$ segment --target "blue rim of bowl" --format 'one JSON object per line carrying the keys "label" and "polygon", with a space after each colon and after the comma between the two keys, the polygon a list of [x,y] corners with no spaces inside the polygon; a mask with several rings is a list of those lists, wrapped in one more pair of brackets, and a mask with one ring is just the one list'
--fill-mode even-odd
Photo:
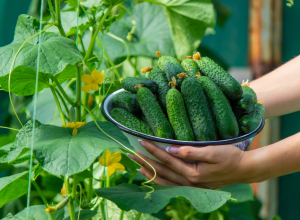
{"label": "blue rim of bowl", "polygon": [[148,140],[158,142],[175,145],[182,145],[197,146],[218,145],[224,145],[233,144],[247,140],[255,136],[263,129],[265,122],[264,118],[262,118],[261,122],[256,129],[249,133],[232,139],[221,140],[215,141],[183,141],[171,139],[167,139],[148,135],[138,132],[124,126],[113,119],[110,115],[104,108],[104,104],[108,97],[113,96],[119,92],[121,90],[117,90],[106,97],[103,101],[101,105],[101,112],[105,119],[114,125],[122,131],[137,137]]}

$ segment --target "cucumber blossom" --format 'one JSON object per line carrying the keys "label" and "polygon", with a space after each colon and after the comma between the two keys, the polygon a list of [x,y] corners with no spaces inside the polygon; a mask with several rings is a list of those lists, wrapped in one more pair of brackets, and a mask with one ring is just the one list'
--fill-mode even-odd
{"label": "cucumber blossom", "polygon": [[221,90],[226,96],[228,98],[232,100],[237,100],[242,95],[243,91],[241,85],[228,73],[221,67],[216,63],[214,61],[207,57],[203,57],[201,58],[199,53],[197,53],[197,54],[194,58],[202,74],[212,79],[213,81]]}
{"label": "cucumber blossom", "polygon": [[168,92],[170,88],[168,80],[165,73],[162,70],[158,69],[152,69],[149,73],[148,77],[152,80],[154,80],[158,85],[158,98],[159,104],[164,108],[162,109],[166,110],[166,98],[167,92]]}
{"label": "cucumber blossom", "polygon": [[204,76],[198,77],[198,81],[204,90],[209,102],[212,111],[214,116],[219,135],[222,139],[229,139],[237,137],[239,133],[239,129],[238,124],[229,102],[218,86],[208,77]]}
{"label": "cucumber blossom", "polygon": [[181,65],[186,73],[187,73],[188,76],[195,77],[199,72],[199,68],[197,64],[194,60],[189,57],[190,58],[187,58],[181,62]]}
{"label": "cucumber blossom", "polygon": [[174,76],[171,83],[170,81],[170,83],[172,87],[168,92],[166,97],[167,105],[167,111],[169,120],[175,133],[176,139],[178,140],[189,141],[193,141],[196,139],[195,138],[192,127],[191,127],[187,113],[185,108],[184,101],[180,93],[176,88],[175,90],[176,80]]}
{"label": "cucumber blossom", "polygon": [[265,109],[263,105],[259,102],[255,104],[255,106],[254,110],[250,113],[242,117],[239,121],[240,130],[241,130],[243,134],[246,134],[256,129],[260,123],[265,113]]}
{"label": "cucumber blossom", "polygon": [[257,102],[257,97],[255,93],[249,86],[248,80],[244,83],[243,81],[242,86],[243,92],[242,96],[238,99],[237,104],[237,105],[241,112],[245,113],[249,113],[254,110],[255,106],[255,105]]}
{"label": "cucumber blossom", "polygon": [[131,93],[127,91],[123,91],[123,92],[118,93],[114,96],[112,100],[114,108],[123,108],[129,112],[134,114],[142,112],[141,111],[141,110],[137,100],[137,95],[133,93]]}
{"label": "cucumber blossom", "polygon": [[118,122],[126,127],[127,127],[138,132],[145,133],[143,134],[152,135],[153,137],[153,133],[150,128],[146,123],[139,119],[135,116],[124,109],[122,108],[114,108],[110,113],[111,117],[113,118]]}
{"label": "cucumber blossom", "polygon": [[158,57],[159,55],[158,65],[161,70],[165,73],[169,82],[172,81],[172,76],[173,78],[174,76],[179,87],[180,86],[183,79],[180,79],[176,76],[179,74],[183,72],[184,72],[184,70],[183,68],[176,58],[169,56],[161,56],[160,52],[158,50],[157,52]]}
{"label": "cucumber blossom", "polygon": [[155,136],[163,138],[173,139],[174,137],[172,128],[155,97],[151,91],[148,88],[144,87],[138,86],[137,99],[142,111],[145,116],[148,123]]}
{"label": "cucumber blossom", "polygon": [[185,103],[186,109],[188,113],[189,119],[191,124],[197,141],[213,141],[218,140],[218,132],[214,122],[213,115],[210,109],[209,104],[206,97],[204,92],[200,84],[195,77],[189,77],[183,81],[181,88],[181,92]]}
{"label": "cucumber blossom", "polygon": [[137,93],[137,91],[136,87],[138,84],[142,84],[143,86],[148,88],[150,89],[152,93],[156,93],[158,89],[158,86],[156,82],[150,79],[144,78],[127,77],[121,80],[121,84],[122,88],[128,91],[133,93]]}

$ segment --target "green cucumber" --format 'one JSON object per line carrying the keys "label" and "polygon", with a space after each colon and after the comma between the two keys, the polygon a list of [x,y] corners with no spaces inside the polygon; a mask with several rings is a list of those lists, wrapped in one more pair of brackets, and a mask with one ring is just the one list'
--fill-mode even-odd
{"label": "green cucumber", "polygon": [[152,92],[147,88],[138,86],[137,99],[142,111],[146,118],[149,125],[155,136],[163,138],[172,139],[174,138],[173,130],[170,124],[162,110],[160,106]]}
{"label": "green cucumber", "polygon": [[179,91],[175,88],[176,82],[175,77],[173,77],[172,86],[172,87],[168,92],[166,97],[167,105],[167,112],[169,120],[175,133],[176,138],[177,140],[188,141],[195,141],[195,137],[185,108],[184,101]]}
{"label": "green cucumber", "polygon": [[153,80],[158,84],[158,98],[159,104],[164,108],[162,109],[166,110],[166,98],[167,92],[168,92],[170,88],[168,80],[165,73],[162,70],[158,69],[152,69],[149,73],[148,77]]}
{"label": "green cucumber", "polygon": [[138,132],[153,136],[153,133],[148,125],[144,122],[136,117],[135,116],[124,109],[122,108],[114,108],[110,113],[111,117],[115,119],[118,122],[126,127],[127,127]]}
{"label": "green cucumber", "polygon": [[117,93],[112,99],[114,109],[115,108],[123,108],[127,110],[129,112],[135,114],[142,112],[138,103],[136,94],[128,92],[129,91],[124,91],[119,93]]}
{"label": "green cucumber", "polygon": [[255,106],[255,105],[257,102],[257,97],[254,91],[251,89],[247,83],[243,84],[245,85],[242,84],[243,93],[241,97],[239,98],[237,102],[237,106],[238,106],[241,112],[245,113],[249,113],[254,110]]}
{"label": "green cucumber", "polygon": [[241,130],[243,134],[246,134],[256,129],[260,123],[265,113],[265,109],[263,105],[259,103],[256,103],[255,106],[254,110],[250,113],[242,117],[239,121],[240,130]]}
{"label": "green cucumber", "polygon": [[218,140],[218,133],[209,104],[206,97],[202,87],[195,77],[187,77],[183,82],[181,87],[181,91],[185,104],[188,114],[190,122],[193,128],[194,133],[197,141],[214,141]]}
{"label": "green cucumber", "polygon": [[216,63],[214,61],[207,57],[202,57],[201,59],[197,60],[198,59],[195,60],[199,67],[202,74],[211,78],[214,82],[221,90],[226,96],[228,98],[232,100],[237,100],[242,95],[243,91],[241,85],[228,73],[221,67]]}
{"label": "green cucumber", "polygon": [[150,89],[152,93],[156,93],[158,89],[158,87],[157,83],[153,80],[145,78],[125,77],[127,78],[125,78],[121,80],[121,84],[122,88],[128,91],[133,93],[137,93],[137,91],[136,87],[138,84],[142,84],[143,86],[148,88]]}
{"label": "green cucumber", "polygon": [[194,60],[190,58],[187,58],[181,62],[181,65],[186,73],[187,73],[188,76],[194,77],[199,74],[199,68],[197,64]]}
{"label": "green cucumber", "polygon": [[161,56],[160,52],[158,50],[157,53],[158,57],[159,55],[158,65],[161,70],[165,73],[169,82],[172,81],[172,77],[175,77],[176,81],[178,86],[180,86],[183,80],[182,78],[178,78],[178,76],[177,75],[184,72],[184,69],[176,58],[169,56]]}
{"label": "green cucumber", "polygon": [[218,86],[208,77],[204,76],[198,77],[198,81],[201,85],[204,90],[209,102],[212,111],[214,116],[219,135],[222,139],[229,139],[237,137],[239,133],[239,127],[237,121],[229,103],[229,102]]}

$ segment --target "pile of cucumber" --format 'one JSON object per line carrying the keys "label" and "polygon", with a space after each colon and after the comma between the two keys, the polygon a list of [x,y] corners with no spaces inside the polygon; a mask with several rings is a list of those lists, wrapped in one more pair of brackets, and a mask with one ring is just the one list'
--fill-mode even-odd
{"label": "pile of cucumber", "polygon": [[207,57],[201,57],[199,53],[194,54],[193,57],[189,56],[180,63],[176,58],[168,56],[161,56],[160,52],[156,52],[159,57],[158,63],[159,69],[147,68],[143,68],[141,72],[147,72],[148,78],[140,78],[128,77],[121,80],[121,86],[126,90],[115,95],[112,100],[114,108],[110,113],[111,117],[126,127],[145,134],[158,137],[186,141],[214,141],[235,138],[253,131],[259,124],[265,112],[265,108],[257,98],[256,94],[249,86],[248,82],[241,85],[229,74],[211,59]]}

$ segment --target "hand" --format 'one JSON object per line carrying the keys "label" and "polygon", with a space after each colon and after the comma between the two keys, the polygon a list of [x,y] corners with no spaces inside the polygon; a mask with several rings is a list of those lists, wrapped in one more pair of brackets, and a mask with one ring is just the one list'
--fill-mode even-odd
{"label": "hand", "polygon": [[[140,144],[150,153],[162,162],[162,164],[152,160],[141,154],[138,154],[155,168],[157,176],[153,182],[159,185],[175,185],[199,187],[204,188],[215,189],[238,183],[248,183],[258,174],[251,170],[252,166],[249,159],[248,152],[241,151],[237,146],[227,145],[210,146],[202,147],[180,146],[172,146],[168,148],[168,153],[151,142],[147,141],[140,141]],[[138,171],[149,179],[153,177],[154,173],[150,166],[138,157],[133,155],[129,155],[130,158],[138,162],[143,167]],[[187,163],[180,159],[180,158],[200,161],[198,163],[192,164]]]}

